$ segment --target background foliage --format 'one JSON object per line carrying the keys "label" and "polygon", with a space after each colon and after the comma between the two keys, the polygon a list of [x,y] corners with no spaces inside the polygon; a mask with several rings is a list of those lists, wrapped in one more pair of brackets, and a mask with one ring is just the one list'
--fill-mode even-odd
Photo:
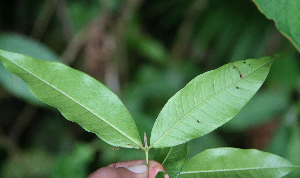
{"label": "background foliage", "polygon": [[[292,44],[276,29],[273,21],[267,19],[250,0],[223,1],[209,0],[93,0],[86,1],[74,0],[13,0],[15,1],[0,1],[0,48],[29,55],[36,58],[60,61],[89,74],[103,83],[118,95],[132,114],[142,137],[144,131],[149,135],[155,119],[167,100],[192,79],[203,72],[217,68],[229,62],[271,55],[293,49]],[[31,95],[26,85],[16,77],[5,71],[1,63],[0,68],[0,177],[67,177],[84,177],[98,168],[114,162],[145,158],[142,150],[115,148],[102,141],[93,134],[87,132],[78,125],[64,119],[58,111],[39,102]],[[188,158],[206,149],[226,146],[242,148],[254,148],[271,152],[300,164],[300,125],[299,121],[300,103],[299,97],[300,87],[299,54],[293,54],[275,62],[263,87],[236,117],[214,132],[190,142],[188,148]],[[290,177],[299,177],[299,171],[291,173]]]}

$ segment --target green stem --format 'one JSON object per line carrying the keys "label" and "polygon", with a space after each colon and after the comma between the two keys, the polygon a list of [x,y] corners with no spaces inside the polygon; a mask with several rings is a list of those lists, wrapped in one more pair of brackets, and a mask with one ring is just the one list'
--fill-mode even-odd
{"label": "green stem", "polygon": [[149,165],[148,150],[149,152],[148,148],[145,152],[146,156],[146,164]]}
{"label": "green stem", "polygon": [[149,149],[147,143],[147,137],[145,131],[144,134],[144,140],[145,148],[144,146],[145,151],[144,149],[146,156],[146,163],[148,166],[149,162],[148,153]]}

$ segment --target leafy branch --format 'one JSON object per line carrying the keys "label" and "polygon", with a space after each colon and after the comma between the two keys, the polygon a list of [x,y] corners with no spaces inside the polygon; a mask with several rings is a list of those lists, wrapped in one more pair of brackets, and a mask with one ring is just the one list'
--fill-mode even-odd
{"label": "leafy branch", "polygon": [[[78,123],[86,130],[95,134],[103,140],[113,146],[129,148],[139,148],[145,151],[147,165],[149,160],[148,153],[151,148],[168,148],[164,151],[158,151],[163,159],[163,164],[170,165],[169,171],[172,176],[189,177],[196,174],[208,176],[222,175],[233,176],[244,174],[262,176],[271,175],[282,176],[300,167],[278,156],[256,150],[243,150],[228,148],[221,148],[204,151],[193,158],[184,162],[187,142],[192,139],[202,136],[216,129],[234,117],[245,105],[258,90],[264,82],[275,59],[282,57],[292,52],[284,53],[270,57],[265,57],[258,59],[250,59],[227,64],[219,68],[200,75],[190,82],[167,102],[160,113],[152,129],[149,147],[147,141],[147,137],[144,133],[144,147],[141,141],[134,120],[124,105],[116,95],[95,79],[84,73],[57,62],[35,59],[25,55],[0,50],[0,59],[8,70],[17,75],[26,82],[34,95],[42,101],[58,109],[66,119]],[[220,166],[226,159],[225,167],[212,166],[215,158]],[[203,166],[197,166],[208,156],[207,165],[210,167]],[[175,155],[178,160],[175,165],[168,160]]]}

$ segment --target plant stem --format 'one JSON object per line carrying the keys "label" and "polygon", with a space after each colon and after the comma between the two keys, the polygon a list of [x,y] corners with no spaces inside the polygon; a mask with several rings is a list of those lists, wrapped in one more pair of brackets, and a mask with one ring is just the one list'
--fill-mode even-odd
{"label": "plant stem", "polygon": [[149,152],[148,148],[145,152],[146,156],[146,164],[149,165],[148,150]]}
{"label": "plant stem", "polygon": [[147,166],[149,164],[148,155],[149,147],[148,149],[147,141],[147,137],[145,131],[144,133],[144,142],[145,146],[144,149],[145,147],[146,160]]}

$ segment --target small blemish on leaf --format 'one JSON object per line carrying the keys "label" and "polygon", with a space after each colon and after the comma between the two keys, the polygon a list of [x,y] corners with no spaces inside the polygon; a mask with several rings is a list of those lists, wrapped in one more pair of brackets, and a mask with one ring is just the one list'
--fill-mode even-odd
{"label": "small blemish on leaf", "polygon": [[246,64],[246,61],[242,62],[245,64]]}
{"label": "small blemish on leaf", "polygon": [[197,123],[200,123],[199,119],[198,121],[197,119]]}
{"label": "small blemish on leaf", "polygon": [[236,89],[239,89],[239,87],[236,87]]}
{"label": "small blemish on leaf", "polygon": [[240,72],[240,78],[243,78],[243,76]]}

